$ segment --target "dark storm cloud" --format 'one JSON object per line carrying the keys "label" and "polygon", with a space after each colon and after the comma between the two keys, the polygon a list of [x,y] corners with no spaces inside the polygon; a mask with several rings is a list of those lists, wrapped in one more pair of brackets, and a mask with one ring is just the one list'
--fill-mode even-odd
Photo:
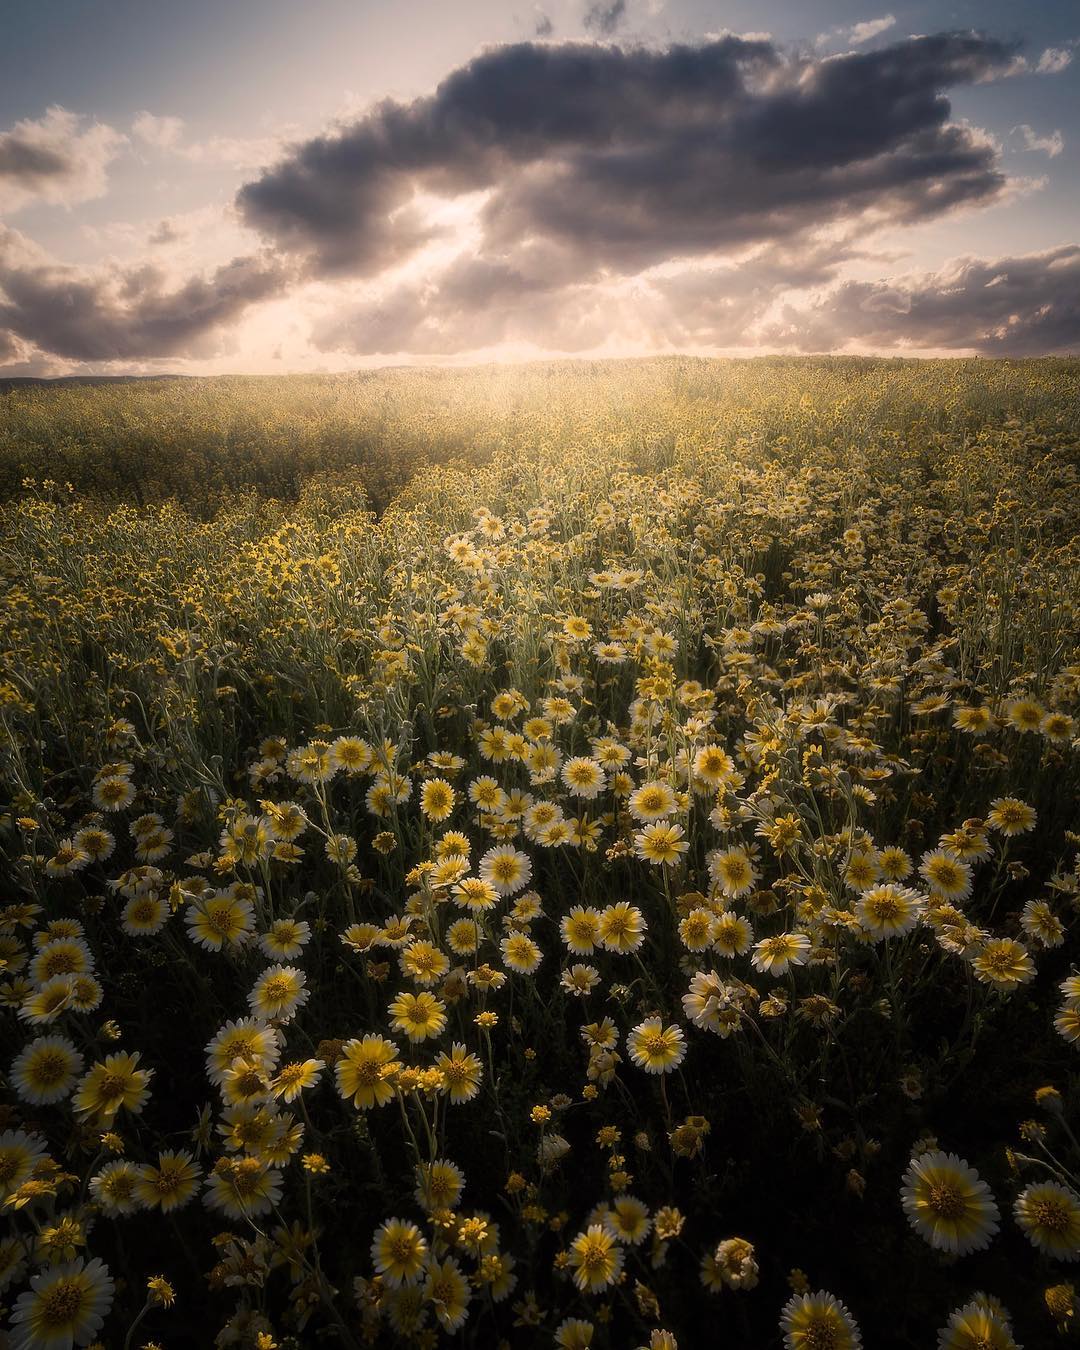
{"label": "dark storm cloud", "polygon": [[918,349],[971,349],[990,356],[1080,352],[1080,246],[1068,245],[1041,252],[997,259],[963,259],[936,273],[874,282],[844,282],[811,307],[786,309],[782,323],[763,335],[765,341],[811,351],[833,351],[850,340],[878,347],[908,346]]}
{"label": "dark storm cloud", "polygon": [[286,279],[280,263],[251,257],[233,259],[206,278],[194,278],[170,288],[159,270],[150,266],[91,275],[35,257],[14,232],[0,229],[0,328],[47,352],[70,359],[93,362],[204,354],[212,350],[214,329],[236,320],[249,305],[279,293]]}
{"label": "dark storm cloud", "polygon": [[237,194],[240,216],[277,248],[301,257],[313,275],[373,275],[412,254],[432,233],[412,204],[417,190],[450,197],[481,189],[490,194],[483,214],[486,247],[498,254],[520,238],[545,238],[577,257],[582,277],[601,266],[631,272],[660,260],[788,237],[824,221],[866,216],[875,221],[906,222],[929,218],[957,205],[990,202],[1005,186],[994,146],[974,131],[949,123],[948,87],[992,78],[1015,69],[1016,46],[974,33],[946,33],[828,59],[784,53],[771,42],[727,36],[706,43],[658,50],[583,43],[521,44],[491,50],[451,74],[431,96],[406,104],[388,101],[333,134],[307,141]]}
{"label": "dark storm cloud", "polygon": [[584,17],[584,26],[586,30],[605,37],[612,36],[626,17],[626,0],[596,0],[587,7]]}

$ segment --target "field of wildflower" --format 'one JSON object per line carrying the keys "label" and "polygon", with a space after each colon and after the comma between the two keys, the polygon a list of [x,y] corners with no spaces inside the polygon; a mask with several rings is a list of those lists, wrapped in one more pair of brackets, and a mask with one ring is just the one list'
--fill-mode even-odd
{"label": "field of wildflower", "polygon": [[22,389],[0,393],[0,1206],[0,1318],[11,1350],[409,1346],[842,1350],[898,1346],[1038,1350],[1080,1329],[1080,944],[1080,361],[677,360]]}

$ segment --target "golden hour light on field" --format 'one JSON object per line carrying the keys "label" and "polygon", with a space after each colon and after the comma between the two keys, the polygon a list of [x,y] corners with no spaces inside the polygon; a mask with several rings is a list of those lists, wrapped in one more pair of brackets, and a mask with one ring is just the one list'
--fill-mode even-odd
{"label": "golden hour light on field", "polygon": [[0,1346],[14,1350],[1022,1350],[1069,1344],[1080,1325],[1080,180],[1076,167],[1080,14],[1054,4],[735,0],[347,0],[39,0],[6,13],[0,52],[0,1316]]}

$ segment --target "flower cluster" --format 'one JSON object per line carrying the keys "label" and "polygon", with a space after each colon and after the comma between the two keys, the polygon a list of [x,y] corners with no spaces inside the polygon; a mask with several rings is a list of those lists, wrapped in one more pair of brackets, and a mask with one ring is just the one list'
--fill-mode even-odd
{"label": "flower cluster", "polygon": [[168,1342],[260,1348],[310,1343],[657,1348],[699,1345],[705,1318],[732,1342],[814,1350],[902,1340],[957,1350],[1036,1343],[1077,1321],[1066,1265],[1080,1259],[1080,1148],[1074,1134],[1080,977],[1071,965],[1080,897],[1080,520],[1076,463],[1019,430],[1003,419],[972,449],[964,423],[871,453],[856,409],[787,408],[789,431],[718,453],[707,414],[687,395],[670,414],[678,456],[637,473],[619,443],[421,470],[381,516],[318,491],[292,506],[225,506],[211,522],[39,491],[2,522],[12,576],[0,636],[6,894],[0,898],[0,1015],[7,1020],[0,1130],[0,1275],[13,1347]]}

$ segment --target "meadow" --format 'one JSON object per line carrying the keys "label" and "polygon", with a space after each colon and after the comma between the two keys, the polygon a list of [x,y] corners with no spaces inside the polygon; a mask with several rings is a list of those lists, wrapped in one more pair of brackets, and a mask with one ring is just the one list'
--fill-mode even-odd
{"label": "meadow", "polygon": [[0,1198],[0,1286],[15,1347],[537,1346],[571,1350],[1050,1346],[1080,1329],[1080,1077],[1080,361],[670,360],[23,388],[0,392]]}

